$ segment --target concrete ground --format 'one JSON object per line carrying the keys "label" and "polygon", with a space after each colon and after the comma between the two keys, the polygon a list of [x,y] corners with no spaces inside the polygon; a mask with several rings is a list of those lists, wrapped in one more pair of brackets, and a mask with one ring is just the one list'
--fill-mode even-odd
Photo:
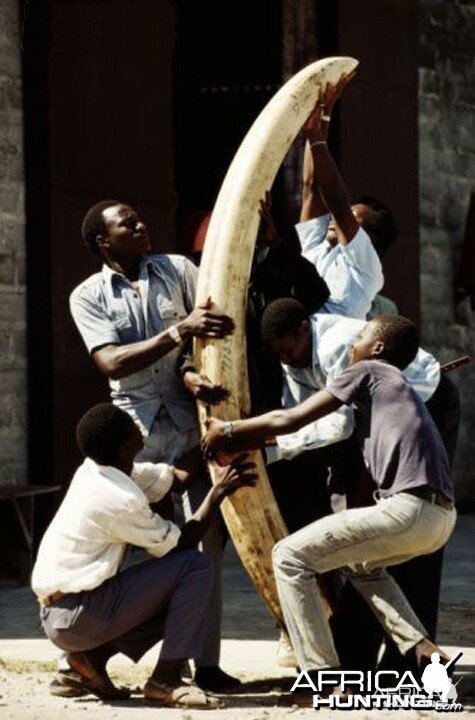
{"label": "concrete ground", "polygon": [[[72,720],[83,717],[85,712],[100,720],[114,718],[121,720],[156,718],[158,714],[164,720],[200,720],[205,717],[233,720],[281,720],[291,715],[293,720],[307,717],[315,711],[294,706],[288,692],[295,676],[289,671],[281,670],[275,662],[277,632],[272,619],[245,574],[232,547],[228,545],[225,558],[224,587],[224,617],[222,667],[238,676],[245,682],[241,692],[225,698],[227,708],[215,711],[184,710],[147,707],[138,693],[126,702],[105,704],[91,696],[73,701],[49,696],[48,685],[54,675],[56,650],[44,637],[37,621],[37,605],[31,592],[28,588],[5,586],[0,587],[0,719],[5,720]],[[475,565],[473,561],[473,549],[475,545],[475,516],[460,516],[456,531],[447,548],[444,570],[439,627],[439,641],[452,657],[461,649],[464,654],[457,666],[456,680],[460,678],[457,688],[464,710],[457,713],[458,717],[466,717],[475,706]],[[136,666],[122,656],[113,659],[108,668],[116,681],[135,687],[142,685],[156,660],[155,648]],[[352,717],[385,718],[395,716],[396,711],[352,711]],[[405,718],[427,718],[436,716],[435,710],[406,710]],[[334,717],[334,710],[319,710],[320,717]],[[286,695],[288,704],[282,707],[280,697]]]}

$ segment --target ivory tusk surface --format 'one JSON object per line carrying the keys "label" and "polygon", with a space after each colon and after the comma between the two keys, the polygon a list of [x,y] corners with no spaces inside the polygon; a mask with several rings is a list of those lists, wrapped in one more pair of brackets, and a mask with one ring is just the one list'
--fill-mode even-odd
{"label": "ivory tusk surface", "polygon": [[[221,419],[232,420],[249,415],[250,399],[246,354],[245,318],[248,285],[259,222],[259,201],[271,187],[282,161],[303,124],[310,114],[327,83],[336,84],[342,75],[352,72],[357,66],[357,61],[346,56],[320,60],[306,67],[288,81],[267,104],[247,133],[230,166],[217,199],[208,230],[201,264],[197,294],[197,305],[209,298],[236,322],[235,334],[222,340],[195,340],[194,352],[197,370],[230,390],[230,398],[210,411]],[[272,567],[271,551],[275,543],[286,535],[287,531],[271,489],[260,453],[255,451],[249,455],[256,464],[259,476],[255,489],[243,488],[222,503],[222,512],[236,549],[250,577],[279,624],[283,623]],[[198,403],[201,428],[209,410]]]}

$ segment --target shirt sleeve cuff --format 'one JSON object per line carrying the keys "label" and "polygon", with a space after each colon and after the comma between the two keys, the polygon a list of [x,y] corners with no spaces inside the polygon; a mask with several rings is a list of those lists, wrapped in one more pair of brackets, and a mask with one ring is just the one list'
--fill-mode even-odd
{"label": "shirt sleeve cuff", "polygon": [[357,265],[361,266],[362,271],[369,272],[382,276],[382,267],[381,262],[370,237],[361,226],[351,241],[345,245],[340,244],[341,254],[351,260],[355,261]]}
{"label": "shirt sleeve cuff", "polygon": [[159,552],[155,551],[150,552],[149,548],[149,553],[157,557],[162,557],[167,554],[172,550],[175,549],[178,543],[181,536],[181,530],[172,521],[167,521],[168,526],[168,531],[166,537],[162,541],[159,547]]}
{"label": "shirt sleeve cuff", "polygon": [[116,335],[112,335],[101,337],[100,340],[96,339],[93,340],[83,335],[83,339],[87,349],[88,353],[91,355],[99,349],[108,345],[121,345],[120,340]]}
{"label": "shirt sleeve cuff", "polygon": [[319,244],[325,239],[330,218],[330,214],[328,214],[306,221],[301,222],[295,225],[295,227],[303,252],[310,245]]}
{"label": "shirt sleeve cuff", "polygon": [[326,391],[332,395],[335,399],[339,401],[345,405],[350,405],[352,402],[352,391],[347,388],[341,388],[333,386],[331,381],[325,388]]}
{"label": "shirt sleeve cuff", "polygon": [[265,448],[266,456],[266,464],[269,465],[279,461],[283,458],[282,451],[278,444],[274,446],[270,446]]}
{"label": "shirt sleeve cuff", "polygon": [[163,498],[170,491],[174,477],[172,467],[164,463],[153,463],[147,462],[145,463],[135,463],[132,472],[132,478],[144,493],[149,502],[157,502]]}

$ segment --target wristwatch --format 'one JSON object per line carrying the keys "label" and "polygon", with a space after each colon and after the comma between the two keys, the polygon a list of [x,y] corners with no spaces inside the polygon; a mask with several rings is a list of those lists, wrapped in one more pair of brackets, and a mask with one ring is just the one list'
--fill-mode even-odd
{"label": "wristwatch", "polygon": [[167,331],[170,336],[174,342],[178,345],[182,343],[184,341],[183,340],[180,333],[178,329],[174,324],[173,326],[169,327]]}
{"label": "wristwatch", "polygon": [[226,421],[223,427],[223,434],[226,438],[230,439],[233,437],[233,433],[234,425],[232,421]]}

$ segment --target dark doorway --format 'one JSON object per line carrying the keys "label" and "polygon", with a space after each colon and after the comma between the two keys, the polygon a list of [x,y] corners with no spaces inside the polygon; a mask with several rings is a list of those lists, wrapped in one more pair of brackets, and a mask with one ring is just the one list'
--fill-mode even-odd
{"label": "dark doorway", "polygon": [[272,0],[264,0],[260,2],[218,3],[211,0],[176,0],[175,5],[176,19],[174,120],[175,136],[175,174],[179,211],[179,227],[186,231],[179,233],[180,249],[189,250],[190,237],[185,236],[189,217],[212,209],[228,167],[243,138],[261,110],[281,85],[282,71],[282,23],[281,4]]}
{"label": "dark doorway", "polygon": [[40,4],[27,4],[24,53],[27,176],[30,406],[30,465],[32,482],[53,481],[66,484],[79,459],[74,440],[74,425],[86,407],[108,397],[107,384],[94,367],[70,318],[68,300],[73,287],[99,268],[99,261],[84,249],[80,237],[80,223],[87,208],[98,199],[114,197],[133,203],[146,217],[158,250],[175,248],[175,213],[178,202],[182,213],[211,208],[230,160],[255,117],[281,83],[281,4],[268,0],[259,3],[222,4],[209,1],[133,0],[51,0]]}
{"label": "dark doorway", "polygon": [[29,307],[29,362],[30,382],[29,409],[31,481],[67,483],[79,459],[73,432],[79,416],[92,404],[108,397],[107,385],[93,365],[70,318],[68,300],[72,289],[101,265],[83,246],[80,235],[81,219],[89,206],[100,199],[117,197],[136,205],[148,220],[157,248],[170,249],[174,242],[173,151],[172,128],[172,58],[174,34],[173,4],[167,0],[76,0],[51,0],[27,5],[24,45],[28,231],[27,236]]}

